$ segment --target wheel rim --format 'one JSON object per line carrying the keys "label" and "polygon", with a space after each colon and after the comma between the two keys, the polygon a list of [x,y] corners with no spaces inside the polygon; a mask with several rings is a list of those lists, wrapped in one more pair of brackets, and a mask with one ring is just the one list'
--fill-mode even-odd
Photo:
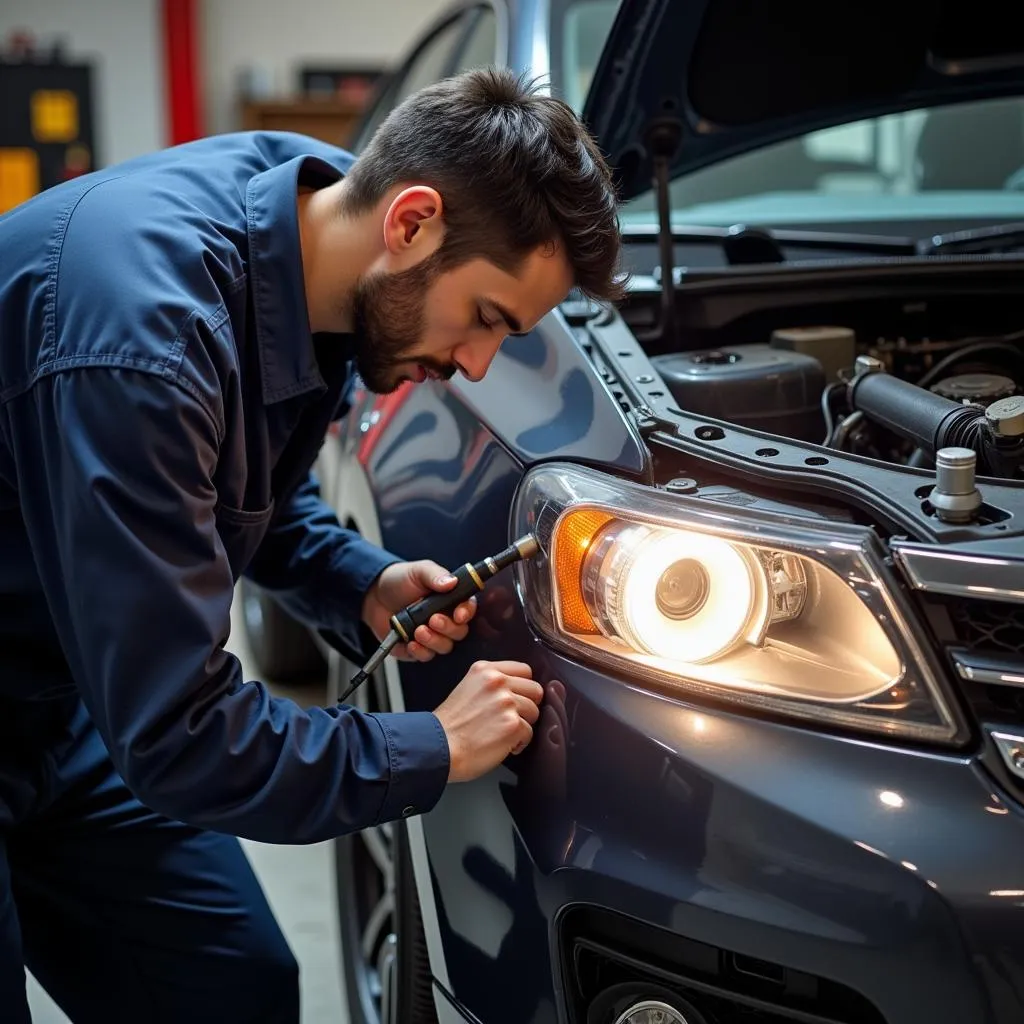
{"label": "wheel rim", "polygon": [[395,879],[391,825],[367,829],[353,837],[354,846],[353,855],[356,888],[354,892],[358,934],[358,950],[348,951],[356,960],[354,966],[360,978],[359,987],[369,998],[372,1024],[397,1024],[396,1007],[396,961],[397,939],[395,907]]}
{"label": "wheel rim", "polygon": [[[366,1024],[398,1024],[397,928],[394,843],[394,825],[389,822],[354,834],[341,842],[351,843],[351,860],[344,902],[339,901],[339,912],[349,918],[342,923],[343,956],[349,960],[348,978],[354,980]],[[365,711],[387,710],[383,680],[378,673],[353,695],[352,703]],[[338,656],[332,655],[330,668],[333,677],[339,680],[340,688],[330,691],[338,694],[347,684],[354,670]]]}

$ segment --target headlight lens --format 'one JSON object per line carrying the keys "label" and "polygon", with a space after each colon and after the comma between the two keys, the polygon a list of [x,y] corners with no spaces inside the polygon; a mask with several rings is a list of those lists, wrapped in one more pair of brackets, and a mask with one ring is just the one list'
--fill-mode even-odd
{"label": "headlight lens", "polygon": [[513,514],[513,534],[536,532],[543,553],[517,568],[520,593],[531,621],[548,639],[576,655],[624,670],[635,678],[796,716],[920,739],[950,741],[958,737],[958,724],[942,690],[930,653],[916,642],[896,595],[887,584],[879,541],[870,530],[815,519],[768,515],[658,491],[576,466],[549,464],[530,471],[520,489]]}

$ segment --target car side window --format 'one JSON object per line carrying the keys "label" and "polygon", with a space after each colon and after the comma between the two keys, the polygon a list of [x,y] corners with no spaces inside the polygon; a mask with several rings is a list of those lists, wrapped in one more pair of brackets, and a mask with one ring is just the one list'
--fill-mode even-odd
{"label": "car side window", "polygon": [[353,150],[356,154],[365,147],[378,127],[392,110],[411,94],[445,76],[466,28],[466,20],[475,12],[465,11],[444,24],[432,35],[419,45],[410,63],[398,73],[400,77],[388,86],[360,128]]}
{"label": "car side window", "polygon": [[467,15],[464,14],[440,30],[419,53],[407,72],[394,97],[394,105],[398,105],[407,97],[420,89],[436,82],[445,76],[465,28]]}
{"label": "car side window", "polygon": [[458,74],[475,68],[493,65],[497,62],[497,21],[494,10],[489,7],[480,7],[471,16],[475,19],[457,56],[450,74]]}

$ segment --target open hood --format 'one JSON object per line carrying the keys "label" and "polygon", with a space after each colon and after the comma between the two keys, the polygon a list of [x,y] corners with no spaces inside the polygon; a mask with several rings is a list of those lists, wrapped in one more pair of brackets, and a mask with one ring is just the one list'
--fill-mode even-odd
{"label": "open hood", "polygon": [[729,157],[817,129],[901,110],[1024,93],[1024,29],[1016,6],[1003,0],[831,0],[623,0],[596,71],[584,115],[615,170],[623,201],[652,188],[657,160],[669,179]]}

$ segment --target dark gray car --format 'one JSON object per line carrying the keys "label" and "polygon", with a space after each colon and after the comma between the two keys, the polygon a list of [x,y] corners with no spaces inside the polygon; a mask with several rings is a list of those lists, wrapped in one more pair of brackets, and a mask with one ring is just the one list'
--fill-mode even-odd
{"label": "dark gray car", "polygon": [[[500,1024],[980,1024],[1024,1021],[1024,495],[1020,482],[1024,448],[1024,258],[1024,36],[997,5],[745,3],[737,0],[457,4],[426,36],[379,96],[361,139],[410,91],[462,68],[495,61],[540,74],[586,116],[617,171],[632,290],[616,311],[570,300],[528,336],[507,341],[484,382],[433,382],[380,398],[360,391],[321,457],[322,484],[342,519],[401,556],[457,565],[493,553],[527,530],[538,533],[542,555],[490,584],[471,635],[451,656],[426,665],[389,663],[359,699],[379,708],[433,709],[476,658],[525,658],[548,688],[542,718],[529,751],[474,783],[451,787],[431,814],[338,841],[339,909],[352,1020]],[[352,669],[329,653],[334,694]]]}

